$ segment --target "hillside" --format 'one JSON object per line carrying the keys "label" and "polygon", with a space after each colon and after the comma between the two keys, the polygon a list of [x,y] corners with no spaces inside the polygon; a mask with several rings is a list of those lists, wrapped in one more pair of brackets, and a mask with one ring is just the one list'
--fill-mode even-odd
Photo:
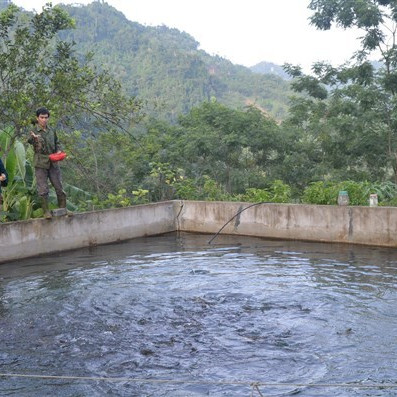
{"label": "hillside", "polygon": [[269,62],[267,62],[263,61],[249,68],[255,73],[266,74],[273,74],[287,80],[291,78],[290,77],[284,70],[282,66]]}
{"label": "hillside", "polygon": [[94,60],[97,65],[108,69],[121,81],[128,92],[148,102],[149,107],[156,116],[174,121],[180,113],[186,113],[193,107],[204,101],[215,98],[220,102],[234,108],[240,108],[249,104],[256,105],[277,119],[281,119],[285,116],[288,106],[289,86],[287,81],[272,73],[255,73],[248,68],[234,64],[223,58],[216,56],[211,56],[199,48],[199,43],[189,34],[165,26],[151,27],[130,21],[120,12],[103,1],[96,1],[86,6],[63,6],[76,21],[76,29],[65,33],[62,37],[75,41],[79,53],[95,52]]}

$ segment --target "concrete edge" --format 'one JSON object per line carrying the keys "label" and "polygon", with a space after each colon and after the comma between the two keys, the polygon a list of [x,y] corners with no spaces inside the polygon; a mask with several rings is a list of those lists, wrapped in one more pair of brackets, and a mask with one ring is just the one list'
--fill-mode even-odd
{"label": "concrete edge", "polygon": [[178,231],[196,233],[242,235],[274,239],[346,243],[390,247],[397,247],[397,207],[318,206],[314,205],[257,203],[192,201],[174,200],[122,208],[79,213],[72,216],[58,216],[50,220],[40,219],[4,223],[0,224],[0,262],[10,261],[45,254],[127,240],[139,237],[157,235]]}

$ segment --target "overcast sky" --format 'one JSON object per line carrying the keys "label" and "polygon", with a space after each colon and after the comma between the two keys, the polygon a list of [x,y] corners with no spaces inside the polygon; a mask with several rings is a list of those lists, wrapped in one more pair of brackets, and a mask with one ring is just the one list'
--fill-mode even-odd
{"label": "overcast sky", "polygon": [[[359,47],[358,33],[335,29],[326,32],[318,31],[308,23],[310,12],[307,8],[310,0],[107,0],[106,2],[122,12],[129,20],[152,26],[163,25],[187,32],[200,43],[200,48],[212,55],[218,55],[238,64],[249,67],[263,61],[271,62],[281,65],[286,62],[302,66],[307,73],[314,61],[327,61],[336,66],[348,60]],[[13,3],[27,10],[41,11],[42,6],[50,0],[13,0]],[[88,4],[93,0],[53,0],[51,4]]]}

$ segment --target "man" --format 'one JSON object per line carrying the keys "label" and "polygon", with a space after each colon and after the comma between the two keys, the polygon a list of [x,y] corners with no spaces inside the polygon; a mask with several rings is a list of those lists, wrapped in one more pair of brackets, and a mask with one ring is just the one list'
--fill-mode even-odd
{"label": "man", "polygon": [[0,212],[2,211],[2,207],[3,199],[1,192],[2,192],[2,186],[6,186],[8,181],[8,177],[7,172],[1,159],[0,160]]}
{"label": "man", "polygon": [[56,192],[58,204],[58,208],[66,208],[66,195],[63,190],[60,167],[58,163],[50,161],[49,155],[53,153],[59,153],[60,149],[57,135],[55,131],[48,126],[48,122],[50,115],[49,109],[42,107],[36,110],[36,123],[33,131],[30,131],[30,135],[28,139],[28,143],[32,144],[34,149],[34,157],[33,164],[35,171],[38,193],[40,197],[44,216],[47,220],[51,218],[51,213],[49,209],[49,191],[48,178]]}

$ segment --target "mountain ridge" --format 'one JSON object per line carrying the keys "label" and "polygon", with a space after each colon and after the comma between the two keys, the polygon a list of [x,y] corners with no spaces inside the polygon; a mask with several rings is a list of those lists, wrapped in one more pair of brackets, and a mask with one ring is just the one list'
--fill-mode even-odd
{"label": "mountain ridge", "polygon": [[166,26],[145,26],[130,20],[121,12],[104,1],[97,0],[87,5],[61,5],[76,22],[76,28],[62,33],[61,38],[75,41],[77,52],[81,54],[93,51],[95,64],[101,68],[106,68],[119,79],[128,93],[148,103],[154,116],[174,121],[182,114],[186,114],[193,107],[203,102],[215,99],[221,103],[233,108],[242,108],[251,103],[264,110],[274,118],[280,120],[284,118],[288,109],[288,98],[291,93],[288,82],[276,73],[264,73],[257,65],[253,69],[240,65],[236,65],[223,57],[210,55],[200,48],[197,40],[189,34]]}

